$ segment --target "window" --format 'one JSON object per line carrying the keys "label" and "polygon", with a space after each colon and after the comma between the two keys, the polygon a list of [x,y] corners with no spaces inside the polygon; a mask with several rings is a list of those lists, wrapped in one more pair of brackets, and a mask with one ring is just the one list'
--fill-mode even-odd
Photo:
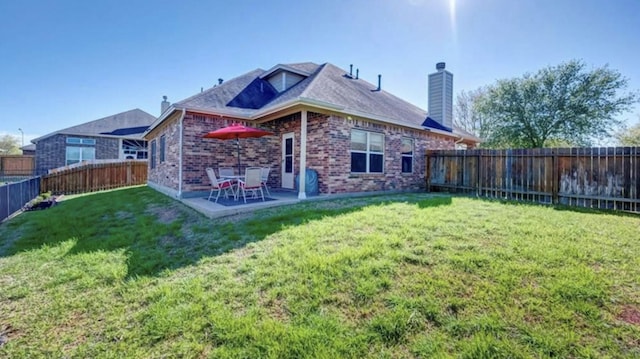
{"label": "window", "polygon": [[65,164],[69,165],[83,161],[94,160],[95,158],[95,147],[86,147],[66,146],[66,159]]}
{"label": "window", "polygon": [[402,173],[413,173],[413,139],[407,138],[402,138],[402,149],[401,147],[402,154]]}
{"label": "window", "polygon": [[352,130],[351,135],[351,172],[360,173],[383,173],[384,151],[384,135],[380,133],[370,132],[358,130]]}
{"label": "window", "polygon": [[150,164],[150,168],[153,169],[156,167],[156,140],[152,140],[151,145],[151,153]]}
{"label": "window", "polygon": [[90,145],[94,145],[96,144],[96,140],[91,138],[79,138],[69,137],[67,138],[66,139],[66,143],[69,144],[73,144]]}
{"label": "window", "polygon": [[160,138],[160,157],[159,162],[162,163],[165,161],[165,154],[166,140],[166,136],[164,135],[163,134]]}
{"label": "window", "polygon": [[[95,159],[95,147],[75,146],[66,146],[66,150],[65,165],[69,165],[81,162]],[[66,137],[66,144],[77,145],[95,146],[96,140],[92,138],[84,138]]]}

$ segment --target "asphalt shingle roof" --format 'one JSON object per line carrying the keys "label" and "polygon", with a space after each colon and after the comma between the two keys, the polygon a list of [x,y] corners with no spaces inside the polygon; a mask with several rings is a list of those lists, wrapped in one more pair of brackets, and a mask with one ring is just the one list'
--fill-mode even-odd
{"label": "asphalt shingle roof", "polygon": [[117,136],[128,138],[142,138],[143,133],[157,118],[141,109],[134,109],[120,113],[60,130],[54,132],[33,140],[33,142],[58,134],[93,136],[102,136],[106,135]]}
{"label": "asphalt shingle roof", "polygon": [[[243,117],[258,117],[287,103],[297,100],[309,100],[334,106],[348,113],[357,113],[377,119],[385,119],[389,121],[414,127],[422,127],[427,117],[426,111],[383,90],[377,90],[377,86],[362,79],[356,79],[348,75],[346,71],[330,63],[320,65],[310,62],[303,63],[279,64],[268,70],[256,69],[174,104],[175,108],[210,111],[223,110],[225,114]],[[263,76],[279,69],[294,69],[311,75],[281,93],[277,92]],[[455,129],[456,133],[469,134]]]}

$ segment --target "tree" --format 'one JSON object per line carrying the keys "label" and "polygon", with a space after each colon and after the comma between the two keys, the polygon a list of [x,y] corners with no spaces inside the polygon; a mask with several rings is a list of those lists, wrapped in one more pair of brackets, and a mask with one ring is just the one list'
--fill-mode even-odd
{"label": "tree", "polygon": [[457,95],[454,107],[454,116],[453,121],[456,126],[481,138],[484,135],[482,130],[486,127],[485,122],[485,118],[478,112],[477,105],[479,101],[486,93],[487,89],[482,87],[475,90],[467,91],[462,91]]}
{"label": "tree", "polygon": [[586,72],[584,62],[573,60],[566,63],[545,68],[533,75],[527,74],[520,78],[501,80],[487,89],[486,95],[481,97],[477,107],[479,114],[487,118],[485,146],[504,148],[509,147],[535,148],[549,146],[555,143],[565,143],[578,146],[588,146],[596,139],[601,139],[611,135],[612,131],[622,123],[615,117],[629,110],[638,99],[638,93],[619,93],[627,88],[628,82],[619,72],[610,69],[606,66]]}
{"label": "tree", "polygon": [[618,144],[622,146],[640,146],[640,121],[629,128],[624,128],[617,132],[615,136]]}
{"label": "tree", "polygon": [[9,135],[0,136],[0,155],[12,154],[13,155],[17,154],[21,154],[20,141],[17,137]]}

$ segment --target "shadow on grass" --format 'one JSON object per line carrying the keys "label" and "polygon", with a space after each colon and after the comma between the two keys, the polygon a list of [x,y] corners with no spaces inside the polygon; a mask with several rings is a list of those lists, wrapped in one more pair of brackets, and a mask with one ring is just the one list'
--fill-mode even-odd
{"label": "shadow on grass", "polygon": [[438,197],[433,197],[429,199],[422,200],[418,202],[417,203],[420,209],[443,206],[447,206],[452,204],[452,197],[450,196],[436,196]]}
{"label": "shadow on grass", "polygon": [[640,216],[640,213],[637,213],[628,211],[602,208],[593,208],[556,204],[543,203],[528,201],[522,201],[511,199],[507,199],[484,197],[470,196],[458,195],[461,197],[471,198],[494,203],[500,203],[505,205],[522,206],[522,205],[529,206],[533,206],[548,207],[558,211],[563,211],[579,213],[591,214],[610,215],[624,217],[636,217]]}
{"label": "shadow on grass", "polygon": [[[239,216],[211,220],[178,202],[147,187],[143,186],[98,193],[69,199],[48,210],[25,213],[0,226],[0,236],[9,238],[4,244],[0,243],[0,256],[6,256],[47,246],[52,247],[71,240],[75,241],[73,247],[65,253],[69,256],[85,253],[124,251],[127,262],[127,278],[141,276],[154,276],[165,270],[171,270],[197,263],[202,258],[220,255],[244,246],[249,243],[261,241],[270,235],[285,228],[328,217],[338,216],[361,210],[367,206],[394,203],[388,196],[337,199],[329,201],[310,201],[290,206],[270,208]],[[431,199],[407,196],[398,200],[424,208],[451,204],[451,197],[435,197]]]}

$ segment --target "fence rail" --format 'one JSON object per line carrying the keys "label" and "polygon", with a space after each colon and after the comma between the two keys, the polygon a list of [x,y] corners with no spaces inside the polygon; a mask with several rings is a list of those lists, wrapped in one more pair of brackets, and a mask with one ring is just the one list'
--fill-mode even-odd
{"label": "fence rail", "polygon": [[640,212],[640,147],[610,147],[606,148],[563,148],[541,149],[485,150],[445,150],[427,151],[427,189],[434,191],[447,191],[473,193],[479,196],[520,200],[593,208],[601,208]]}
{"label": "fence rail", "polygon": [[134,185],[145,184],[147,180],[147,161],[141,161],[131,160],[129,161],[120,161],[108,163],[89,163],[84,165],[63,170],[48,174],[42,176],[41,186],[42,192],[52,192],[52,194],[73,194],[98,191]]}
{"label": "fence rail", "polygon": [[26,204],[35,198],[40,194],[40,177],[33,177],[33,178],[0,186],[0,221],[4,220],[21,209]]}

